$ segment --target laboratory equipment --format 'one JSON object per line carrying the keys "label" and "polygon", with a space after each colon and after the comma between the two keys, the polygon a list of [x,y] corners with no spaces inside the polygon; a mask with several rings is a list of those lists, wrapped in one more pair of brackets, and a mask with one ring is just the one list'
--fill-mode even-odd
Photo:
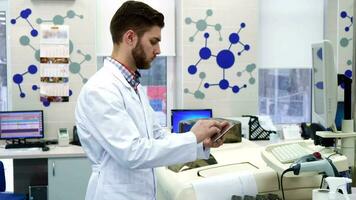
{"label": "laboratory equipment", "polygon": [[336,113],[337,103],[337,70],[336,66],[334,62],[334,56],[332,44],[326,40],[321,42],[313,44],[312,47],[312,63],[313,67],[312,84],[312,90],[313,94],[312,103],[312,121],[320,124],[327,128],[331,128],[335,131],[335,124],[334,122]]}
{"label": "laboratory equipment", "polygon": [[320,159],[322,160],[315,161],[298,163],[291,166],[292,172],[293,170],[294,175],[298,175],[302,172],[316,172],[320,174],[324,174],[329,177],[337,177],[340,175],[330,159]]}
{"label": "laboratory equipment", "polygon": [[[291,163],[299,159],[292,159],[288,162],[282,162],[274,155],[275,149],[279,149],[276,151],[282,151],[286,150],[286,152],[279,154],[285,154],[290,151],[286,149],[295,147],[295,144],[299,146],[293,151],[301,151],[301,153],[299,152],[302,155],[307,152],[307,154],[311,154],[315,152],[319,152],[321,157],[319,158],[326,158],[330,157],[330,159],[335,166],[338,172],[347,171],[349,170],[347,157],[343,155],[336,154],[333,148],[330,148],[317,145],[314,145],[314,142],[311,140],[298,140],[296,141],[292,141],[275,144],[268,145],[262,150],[261,155],[266,164],[273,169],[279,174],[281,174],[287,169],[291,167]],[[316,173],[302,173],[298,176],[309,176],[312,174],[318,174]],[[294,176],[293,174],[289,173],[285,176]]]}
{"label": "laboratory equipment", "polygon": [[267,130],[263,128],[260,124],[259,120],[257,116],[247,115],[243,115],[243,117],[248,117],[250,118],[248,123],[249,127],[249,140],[269,140],[269,135],[272,133],[276,134],[276,131],[271,130]]}
{"label": "laboratory equipment", "polygon": [[291,144],[281,145],[276,147],[271,150],[272,154],[281,162],[284,163],[288,163],[293,162],[298,159],[299,159],[304,156],[311,154],[312,152],[301,146],[301,145],[297,143],[293,143]]}

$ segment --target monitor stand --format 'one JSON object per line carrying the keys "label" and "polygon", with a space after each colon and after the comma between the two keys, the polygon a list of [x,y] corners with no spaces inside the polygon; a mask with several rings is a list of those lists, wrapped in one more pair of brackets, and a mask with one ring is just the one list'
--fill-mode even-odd
{"label": "monitor stand", "polygon": [[338,143],[338,139],[342,140],[341,141],[341,145],[340,152],[341,153],[347,157],[349,166],[354,167],[355,153],[355,140],[356,134],[355,132],[351,132],[347,133],[340,131],[341,132],[321,131],[317,131],[316,134],[317,135],[323,138],[335,138],[335,152],[339,152],[339,150],[337,148]]}

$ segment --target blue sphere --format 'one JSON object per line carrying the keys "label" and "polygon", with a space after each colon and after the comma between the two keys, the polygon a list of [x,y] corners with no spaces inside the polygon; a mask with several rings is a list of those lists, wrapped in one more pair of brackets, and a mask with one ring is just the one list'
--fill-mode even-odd
{"label": "blue sphere", "polygon": [[233,86],[232,89],[232,90],[234,93],[238,93],[240,90],[241,89],[237,86]]}
{"label": "blue sphere", "polygon": [[19,84],[23,82],[23,75],[19,74],[15,74],[13,77],[13,81],[17,84]]}
{"label": "blue sphere", "polygon": [[204,86],[205,88],[209,88],[210,84],[209,86],[209,83],[205,83]]}
{"label": "blue sphere", "polygon": [[31,31],[31,35],[34,37],[36,37],[38,35],[38,31],[34,29]]}
{"label": "blue sphere", "polygon": [[35,74],[37,71],[37,66],[35,65],[30,65],[28,68],[28,72],[31,74]]}
{"label": "blue sphere", "polygon": [[226,49],[219,52],[216,58],[217,62],[217,63],[221,68],[226,69],[227,69],[234,65],[235,59],[234,55],[230,50]]}
{"label": "blue sphere", "polygon": [[193,75],[194,74],[197,72],[197,69],[196,65],[190,65],[188,68],[188,72]]}
{"label": "blue sphere", "polygon": [[26,10],[22,10],[20,13],[20,16],[25,19],[27,19],[30,14],[32,13],[31,9],[24,9]]}
{"label": "blue sphere", "polygon": [[229,40],[232,44],[237,44],[240,40],[240,38],[238,34],[236,33],[232,33],[231,35],[230,33]]}
{"label": "blue sphere", "polygon": [[219,87],[224,90],[228,88],[229,87],[229,83],[226,79],[222,79],[219,83]]}
{"label": "blue sphere", "polygon": [[352,78],[352,71],[350,70],[346,70],[344,74],[349,78]]}
{"label": "blue sphere", "polygon": [[343,11],[340,13],[341,18],[343,18],[347,17],[347,12]]}
{"label": "blue sphere", "polygon": [[43,100],[43,104],[45,107],[49,107],[50,106],[50,102],[48,100],[45,100],[44,102]]}
{"label": "blue sphere", "polygon": [[211,50],[209,48],[205,47],[203,47],[202,49],[201,47],[199,54],[201,58],[205,60],[210,58],[211,54]]}

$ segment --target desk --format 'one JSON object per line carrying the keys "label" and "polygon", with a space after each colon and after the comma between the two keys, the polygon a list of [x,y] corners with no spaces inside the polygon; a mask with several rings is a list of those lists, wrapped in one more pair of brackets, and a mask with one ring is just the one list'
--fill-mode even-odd
{"label": "desk", "polygon": [[48,186],[48,200],[69,200],[84,199],[87,185],[91,172],[90,164],[84,152],[80,146],[68,145],[70,146],[62,147],[50,145],[50,150],[45,152],[40,149],[8,149],[0,148],[0,159],[13,159],[14,177],[14,191],[19,193],[28,194],[29,192],[28,186]]}

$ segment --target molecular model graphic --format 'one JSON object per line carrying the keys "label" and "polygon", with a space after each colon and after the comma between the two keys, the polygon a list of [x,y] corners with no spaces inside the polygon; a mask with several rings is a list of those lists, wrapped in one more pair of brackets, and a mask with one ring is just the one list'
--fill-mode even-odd
{"label": "molecular model graphic", "polygon": [[350,21],[349,25],[346,26],[344,30],[347,32],[351,29],[350,28],[353,24],[353,16],[349,16],[346,11],[342,11],[340,14],[340,17],[343,19],[349,19]]}
{"label": "molecular model graphic", "polygon": [[28,23],[31,28],[31,32],[29,33],[34,37],[36,37],[38,34],[38,32],[29,21],[28,18],[31,15],[32,11],[32,10],[28,8],[26,9],[25,9],[21,11],[19,16],[14,19],[12,19],[11,18],[10,23],[14,25],[15,23],[16,25],[17,21],[20,17],[26,21]]}
{"label": "molecular model graphic", "polygon": [[21,74],[15,74],[13,77],[13,82],[18,85],[20,92],[20,97],[23,98],[27,95],[22,91],[21,84],[22,83],[24,79],[24,74],[25,76],[28,72],[29,73],[33,75],[34,73],[35,75],[38,70],[37,66],[35,65],[32,65],[28,66],[28,67],[27,71]]}
{"label": "molecular model graphic", "polygon": [[[232,45],[237,44],[242,45],[242,51],[237,52],[237,56],[241,56],[244,51],[250,51],[250,45],[242,43],[240,39],[240,35],[239,34],[242,29],[246,27],[246,23],[240,23],[240,29],[236,32],[234,32],[229,35],[229,39],[230,43],[229,47],[218,52],[217,55],[212,54],[211,50],[207,45],[207,41],[209,37],[209,33],[204,33],[205,42],[205,46],[200,49],[199,54],[200,58],[197,63],[189,66],[188,68],[188,72],[191,76],[198,72],[198,66],[201,61],[210,59],[211,57],[215,57],[217,65],[222,69],[222,78],[218,83],[214,83],[204,82],[204,88],[208,89],[209,88],[214,86],[218,86],[221,90],[225,90],[231,88],[233,93],[239,93],[240,90],[247,87],[246,83],[241,86],[235,85],[231,85],[229,81],[226,78],[226,70],[232,67],[235,63],[235,56],[231,49]],[[204,93],[200,90],[202,82],[206,77],[206,72],[200,72],[199,77],[201,81],[198,88],[195,92],[191,92],[188,88],[185,88],[184,91],[186,94],[192,94],[195,98],[199,99],[203,99],[205,97]],[[237,73],[237,76],[242,76],[243,72],[248,72],[250,75],[249,83],[254,85],[256,81],[254,77],[252,77],[252,73],[256,68],[255,64],[246,65],[246,69],[242,71]]]}
{"label": "molecular model graphic", "polygon": [[214,27],[214,28],[219,34],[219,40],[222,41],[222,39],[220,31],[222,27],[220,24],[218,24],[212,25],[207,23],[207,19],[208,17],[213,15],[213,11],[210,9],[209,8],[206,12],[206,17],[197,21],[193,21],[190,17],[188,17],[185,19],[185,23],[189,25],[190,24],[195,24],[197,30],[196,31],[193,35],[194,36],[189,37],[189,41],[192,42],[194,41],[194,39],[198,32],[202,32],[206,30],[209,27]]}
{"label": "molecular model graphic", "polygon": [[197,89],[193,92],[189,92],[191,91],[187,88],[184,89],[184,93],[193,95],[196,99],[203,99],[205,98],[205,94],[201,91],[201,88],[203,81],[206,77],[206,73],[204,72],[200,72],[199,75],[199,77],[201,80],[199,84]]}
{"label": "molecular model graphic", "polygon": [[37,24],[42,24],[44,22],[51,22],[55,25],[63,25],[65,20],[65,18],[67,18],[71,19],[77,16],[78,17],[81,19],[83,19],[83,15],[77,15],[73,10],[69,10],[68,12],[67,10],[67,14],[66,16],[56,15],[51,19],[53,20],[44,20],[40,18],[39,18],[36,20]]}
{"label": "molecular model graphic", "polygon": [[[81,66],[84,62],[88,62],[92,59],[90,54],[84,54],[79,48],[76,52],[84,57],[80,62],[76,62],[69,58],[69,71],[73,74],[78,74],[81,78],[84,85],[88,81],[80,72],[81,70]],[[13,76],[13,82],[18,85],[20,93],[19,96],[24,99],[26,96],[25,92],[22,89],[21,85],[24,80],[24,75],[28,73],[33,75],[37,73],[38,69],[36,65],[29,65],[27,72],[23,73],[18,73]],[[50,22],[56,25],[63,25],[66,18],[72,19],[76,16],[83,20],[83,15],[78,15],[72,10],[67,11],[67,16],[64,17],[59,15],[55,15],[52,20],[43,20],[40,18],[36,19],[37,24],[46,23]],[[27,46],[31,48],[34,52],[34,58],[40,63],[40,49],[34,47],[31,43],[30,37],[24,35],[19,38],[19,43],[23,46]],[[33,10],[26,8],[20,12],[20,16],[15,19],[12,19],[11,22],[14,26],[16,24],[16,20],[21,17],[27,21],[30,25],[32,29],[31,34],[34,38],[38,35],[38,31],[35,29],[33,27],[28,20],[28,18],[31,14]],[[74,44],[70,39],[69,44],[69,51],[71,56],[74,49]],[[40,86],[34,84],[31,89],[34,91],[40,89]],[[51,104],[47,100],[42,102],[45,107],[47,107]],[[69,97],[73,94],[72,90],[69,90]]]}
{"label": "molecular model graphic", "polygon": [[[349,19],[350,21],[350,23],[346,26],[344,30],[346,31],[344,32],[349,32],[349,31],[351,27],[352,25],[353,27],[353,16],[347,15],[349,14],[345,11],[343,11],[340,13],[340,17],[343,19]],[[344,47],[344,48],[348,46],[352,40],[352,38],[350,38],[342,37],[340,41],[340,46]]]}
{"label": "molecular model graphic", "polygon": [[[346,71],[345,69],[344,75],[349,78],[352,79],[352,70],[348,69]],[[353,61],[349,60],[346,62],[347,66],[351,68],[352,62]],[[345,87],[343,82],[341,85],[340,83],[340,86],[343,90]]]}
{"label": "molecular model graphic", "polygon": [[82,77],[84,76],[80,73],[81,67],[81,63],[82,65],[85,61],[89,62],[91,60],[91,56],[90,54],[86,54],[82,53],[82,51],[81,50],[77,50],[77,53],[83,56],[83,60],[78,63],[79,62],[73,62],[72,60],[68,60],[70,61],[69,69],[72,74],[78,74],[82,79],[83,84],[85,84],[88,80],[89,79]]}

